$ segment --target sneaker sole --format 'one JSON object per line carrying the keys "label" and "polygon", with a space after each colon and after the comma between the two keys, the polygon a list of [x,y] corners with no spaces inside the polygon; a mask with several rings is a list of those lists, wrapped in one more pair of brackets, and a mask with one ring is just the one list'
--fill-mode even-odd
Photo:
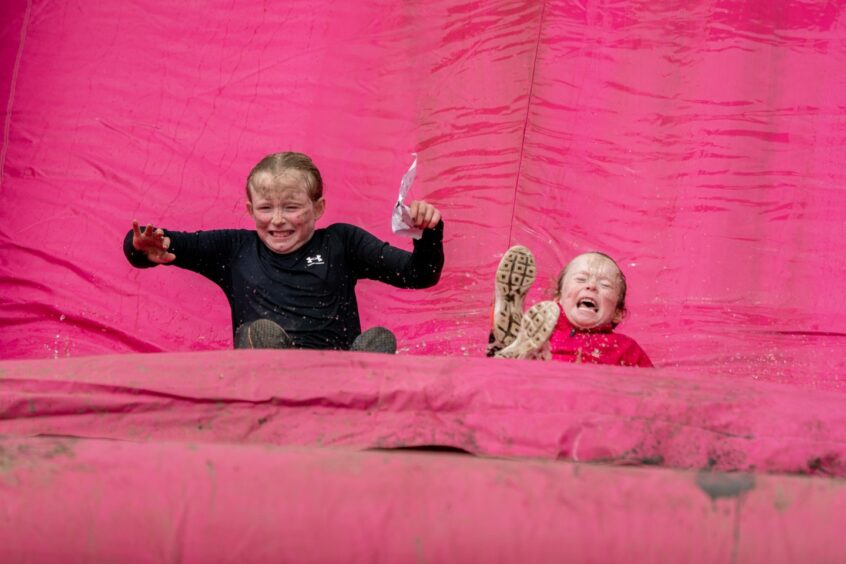
{"label": "sneaker sole", "polygon": [[509,249],[500,261],[496,273],[496,302],[493,327],[494,342],[506,346],[510,345],[519,334],[523,312],[523,302],[536,277],[536,267],[534,257],[528,248],[521,246],[514,246]]}
{"label": "sneaker sole", "polygon": [[534,305],[526,312],[522,319],[520,332],[514,342],[496,355],[501,358],[518,358],[522,359],[539,358],[547,359],[549,355],[548,346],[549,339],[557,324],[560,314],[560,310],[557,304],[551,301],[544,301]]}
{"label": "sneaker sole", "polygon": [[548,341],[557,324],[560,314],[560,310],[557,304],[551,301],[544,301],[534,305],[525,314],[522,321],[522,328],[532,348],[538,349]]}

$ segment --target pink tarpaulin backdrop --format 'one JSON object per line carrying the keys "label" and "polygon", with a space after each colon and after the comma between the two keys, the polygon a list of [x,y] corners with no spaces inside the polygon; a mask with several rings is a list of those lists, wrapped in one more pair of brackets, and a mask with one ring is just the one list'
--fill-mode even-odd
{"label": "pink tarpaulin backdrop", "polygon": [[482,355],[496,263],[509,244],[527,244],[537,255],[541,277],[529,300],[542,299],[548,282],[574,253],[599,248],[618,258],[630,281],[630,317],[619,329],[641,342],[657,364],[826,388],[843,389],[846,195],[846,7],[842,1],[704,0],[700,1],[300,2],[201,2],[187,3],[6,0],[0,20],[3,129],[0,174],[0,352],[5,359],[62,357],[109,353],[224,349],[232,346],[228,308],[220,289],[196,275],[173,268],[135,271],[124,261],[119,244],[133,218],[183,230],[251,226],[244,210],[243,180],[253,164],[268,152],[293,148],[312,155],[326,178],[328,211],[323,223],[351,221],[402,247],[409,243],[390,235],[389,214],[413,151],[420,154],[415,193],[440,206],[446,218],[446,269],[440,285],[427,291],[400,291],[364,281],[359,290],[364,324],[385,323],[398,334],[403,354]]}
{"label": "pink tarpaulin backdrop", "polygon": [[[846,0],[288,1],[284,2],[4,0],[0,6],[0,549],[2,559],[333,561],[640,560],[842,561],[846,465],[846,261]],[[388,325],[400,338],[399,356],[310,351],[232,351],[229,309],[221,290],[196,274],[169,267],[135,271],[122,256],[121,242],[133,219],[183,231],[252,226],[243,206],[245,175],[264,154],[284,150],[308,152],[326,181],[327,213],[321,223],[352,222],[401,247],[411,244],[390,234],[390,213],[413,152],[420,156],[413,196],[434,202],[445,215],[446,268],[438,286],[424,291],[399,290],[364,281],[358,286],[363,323]],[[542,300],[559,269],[579,251],[602,250],[617,258],[629,280],[629,317],[618,329],[638,340],[659,368],[650,370],[484,359],[495,267],[510,244],[528,245],[538,257],[539,280],[528,301]],[[353,450],[409,447],[460,449],[486,460],[456,454],[364,453]],[[595,463],[686,468],[611,468]],[[754,472],[726,476],[714,470]]]}

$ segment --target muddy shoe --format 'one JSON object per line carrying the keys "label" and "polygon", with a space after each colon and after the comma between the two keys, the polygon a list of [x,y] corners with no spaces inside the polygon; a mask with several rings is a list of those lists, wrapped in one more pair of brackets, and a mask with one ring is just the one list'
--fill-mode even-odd
{"label": "muddy shoe", "polygon": [[516,339],[508,346],[494,355],[499,358],[537,359],[549,360],[551,356],[549,345],[549,339],[557,323],[560,314],[560,310],[557,303],[550,301],[544,301],[536,304],[529,309],[522,318],[521,328]]}
{"label": "muddy shoe", "polygon": [[395,354],[397,349],[397,343],[395,335],[389,330],[383,327],[377,326],[369,329],[360,334],[353,342],[350,349],[351,351]]}
{"label": "muddy shoe", "polygon": [[505,254],[497,267],[495,285],[496,295],[493,314],[493,323],[487,351],[488,356],[492,356],[495,352],[508,346],[516,339],[519,332],[523,315],[523,306],[525,297],[535,280],[536,274],[535,260],[530,250],[522,246],[513,246]]}
{"label": "muddy shoe", "polygon": [[290,348],[294,345],[291,338],[279,324],[267,319],[260,319],[255,321],[246,323],[240,326],[236,331],[234,344],[236,349],[279,349]]}

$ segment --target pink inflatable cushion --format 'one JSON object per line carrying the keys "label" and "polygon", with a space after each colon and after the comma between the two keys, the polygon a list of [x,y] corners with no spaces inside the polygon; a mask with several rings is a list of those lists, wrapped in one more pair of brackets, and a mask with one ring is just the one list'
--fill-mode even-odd
{"label": "pink inflatable cushion", "polygon": [[586,562],[740,561],[744,562],[843,561],[842,525],[846,516],[846,492],[843,482],[804,477],[736,475],[557,463],[476,459],[452,454],[370,452],[228,444],[133,443],[84,439],[3,439],[0,448],[0,561],[11,563],[61,559],[78,561],[401,562],[423,560],[437,562],[498,562],[567,560]]}
{"label": "pink inflatable cushion", "polygon": [[658,464],[682,468],[804,473],[846,476],[846,422],[841,395],[773,384],[739,382],[730,376],[689,377],[685,372],[487,359],[405,357],[362,353],[299,351],[227,351],[223,352],[105,356],[57,361],[9,361],[0,363],[0,434],[23,436],[52,435],[133,440],[264,443],[280,445],[342,446],[360,449],[432,446],[448,447],[486,456],[530,457],[625,464]]}

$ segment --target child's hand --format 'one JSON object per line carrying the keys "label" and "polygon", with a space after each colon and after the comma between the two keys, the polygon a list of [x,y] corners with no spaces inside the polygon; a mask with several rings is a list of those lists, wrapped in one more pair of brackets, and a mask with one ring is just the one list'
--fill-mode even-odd
{"label": "child's hand", "polygon": [[176,258],[174,254],[167,251],[171,241],[164,234],[162,229],[153,229],[152,225],[147,225],[142,232],[137,221],[133,219],[133,247],[137,250],[143,252],[151,262],[158,264],[164,264],[172,262]]}
{"label": "child's hand", "polygon": [[424,201],[420,200],[411,202],[409,209],[409,214],[414,223],[414,227],[424,229],[436,227],[441,219],[441,214],[434,206]]}

